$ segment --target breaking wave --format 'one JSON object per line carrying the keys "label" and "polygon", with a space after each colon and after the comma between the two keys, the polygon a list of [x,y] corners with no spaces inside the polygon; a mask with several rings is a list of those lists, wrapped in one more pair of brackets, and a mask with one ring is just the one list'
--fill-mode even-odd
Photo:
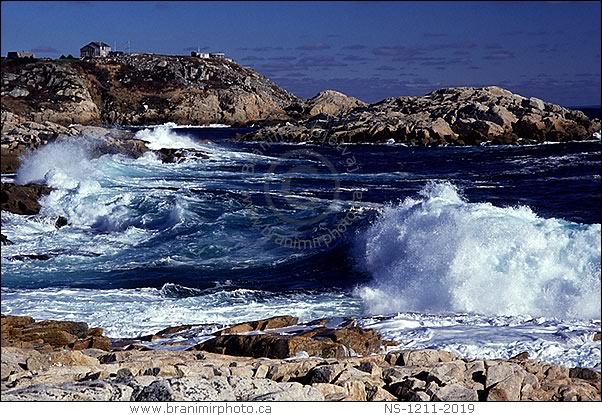
{"label": "breaking wave", "polygon": [[368,285],[356,288],[355,293],[362,299],[367,310],[370,314],[412,311],[429,312],[466,312],[495,315],[525,315],[567,318],[599,319],[601,303],[601,224],[585,225],[554,218],[541,218],[528,207],[497,207],[487,203],[470,203],[461,196],[457,188],[448,183],[431,183],[422,190],[419,198],[408,198],[397,206],[387,206],[358,242],[361,266],[373,277]]}

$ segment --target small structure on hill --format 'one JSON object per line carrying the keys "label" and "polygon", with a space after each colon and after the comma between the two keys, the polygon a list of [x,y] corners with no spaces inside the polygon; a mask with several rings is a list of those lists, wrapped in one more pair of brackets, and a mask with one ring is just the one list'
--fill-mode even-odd
{"label": "small structure on hill", "polygon": [[208,53],[193,51],[191,53],[192,58],[193,57],[197,57],[206,59],[210,57],[210,54]]}
{"label": "small structure on hill", "polygon": [[7,53],[7,59],[31,59],[35,58],[34,54],[32,52],[22,51],[12,51]]}
{"label": "small structure on hill", "polygon": [[225,53],[220,52],[216,52],[214,53],[209,53],[209,57],[211,58],[218,59],[224,59],[225,57]]}
{"label": "small structure on hill", "polygon": [[111,51],[111,46],[103,42],[91,42],[80,49],[80,57],[83,58],[104,57],[108,56]]}

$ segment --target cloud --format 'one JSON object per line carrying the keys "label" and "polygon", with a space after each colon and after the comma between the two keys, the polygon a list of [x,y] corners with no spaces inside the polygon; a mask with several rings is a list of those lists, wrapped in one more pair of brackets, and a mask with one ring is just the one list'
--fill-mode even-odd
{"label": "cloud", "polygon": [[367,48],[367,46],[362,44],[354,44],[352,45],[348,45],[343,47],[343,49],[352,50],[362,50]]}
{"label": "cloud", "polygon": [[530,31],[518,30],[514,30],[512,31],[507,31],[502,33],[502,35],[509,36],[548,36],[554,34],[560,34],[564,32],[559,30],[555,31]]}
{"label": "cloud", "polygon": [[315,42],[317,43],[312,43],[306,44],[296,47],[297,50],[313,51],[320,50],[326,50],[331,48],[332,47],[328,44],[323,42]]}
{"label": "cloud", "polygon": [[498,61],[512,59],[516,56],[511,51],[503,50],[496,50],[487,55],[482,58],[484,59],[494,61]]}
{"label": "cloud", "polygon": [[367,62],[373,60],[369,58],[364,56],[352,55],[347,55],[343,54],[341,58],[342,61],[351,62]]}
{"label": "cloud", "polygon": [[470,50],[474,49],[477,45],[473,42],[463,41],[447,43],[435,44],[425,47],[426,50]]}
{"label": "cloud", "polygon": [[560,50],[558,44],[551,45],[547,43],[540,43],[535,45],[539,52],[544,53],[556,53]]}
{"label": "cloud", "polygon": [[57,49],[53,47],[49,46],[38,46],[31,49],[31,52],[38,53],[42,53],[57,54],[61,52]]}
{"label": "cloud", "polygon": [[295,57],[286,56],[271,58],[267,58],[264,60],[258,60],[258,64],[254,67],[261,73],[265,73],[268,77],[277,77],[285,73],[302,73],[338,67],[345,67],[349,64],[337,60],[333,55],[320,55],[318,56],[304,56],[296,60]]}
{"label": "cloud", "polygon": [[441,33],[424,33],[423,36],[427,38],[439,38],[448,36],[447,34]]}
{"label": "cloud", "polygon": [[398,62],[402,62],[407,65],[418,66],[427,66],[431,67],[453,66],[455,65],[464,66],[468,65],[472,63],[472,59],[465,57],[446,57],[424,56],[418,56],[414,57],[407,57],[409,58],[397,57],[392,60]]}
{"label": "cloud", "polygon": [[375,70],[380,71],[394,71],[400,69],[395,67],[387,65],[382,65],[376,68],[375,69]]}
{"label": "cloud", "polygon": [[379,56],[388,56],[400,58],[403,57],[414,57],[420,55],[424,53],[421,49],[395,46],[386,46],[384,47],[374,48],[372,51],[373,54]]}
{"label": "cloud", "polygon": [[300,59],[296,64],[300,68],[308,69],[315,68],[325,68],[332,67],[347,66],[347,64],[343,63],[337,61],[334,56],[324,55],[320,56],[307,56]]}

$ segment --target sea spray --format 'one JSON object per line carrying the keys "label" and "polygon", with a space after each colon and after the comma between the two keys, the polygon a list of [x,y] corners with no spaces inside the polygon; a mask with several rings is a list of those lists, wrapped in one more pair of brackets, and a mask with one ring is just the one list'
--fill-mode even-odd
{"label": "sea spray", "polygon": [[[51,193],[40,200],[42,206],[41,215],[51,217],[63,216],[74,226],[90,227],[96,231],[105,232],[124,231],[131,227],[150,230],[164,230],[184,220],[185,203],[173,195],[159,199],[163,192],[154,188],[147,189],[131,185],[148,175],[150,170],[156,170],[162,164],[150,153],[135,160],[119,154],[107,154],[99,156],[96,151],[102,141],[92,137],[80,137],[72,139],[56,141],[27,154],[23,159],[14,181],[19,184],[32,183],[45,183],[53,189]],[[124,191],[116,191],[120,187]]]}
{"label": "sea spray", "polygon": [[178,134],[173,130],[178,126],[174,123],[167,123],[153,128],[144,129],[137,132],[135,138],[145,141],[147,143],[147,147],[152,150],[158,150],[164,148],[181,148],[204,149],[205,147],[191,138],[185,135]]}
{"label": "sea spray", "polygon": [[374,280],[367,285],[356,289],[356,294],[362,298],[368,313],[385,313],[409,311],[432,312],[468,312],[497,315],[527,315],[566,318],[600,318],[601,224],[585,225],[552,218],[546,219],[539,217],[528,207],[497,207],[487,203],[471,203],[462,198],[456,188],[448,183],[431,183],[422,190],[419,198],[408,198],[397,206],[390,205],[384,208],[379,218],[358,241],[361,264]]}

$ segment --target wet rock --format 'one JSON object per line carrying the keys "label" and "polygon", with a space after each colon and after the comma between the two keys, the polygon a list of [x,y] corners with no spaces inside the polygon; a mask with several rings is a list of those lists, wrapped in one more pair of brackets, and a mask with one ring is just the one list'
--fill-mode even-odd
{"label": "wet rock", "polygon": [[47,254],[20,254],[12,256],[8,259],[18,261],[37,260],[41,261],[48,260],[52,257],[51,256]]}
{"label": "wet rock", "polygon": [[587,368],[570,368],[569,371],[569,377],[572,378],[584,379],[585,380],[592,381],[600,383],[601,379],[601,376],[600,372]]}
{"label": "wet rock", "polygon": [[51,189],[44,185],[35,184],[19,185],[11,183],[1,183],[0,200],[0,205],[2,210],[17,214],[26,215],[34,215],[40,212],[41,206],[38,201],[41,197],[50,193]]}
{"label": "wet rock", "polygon": [[195,149],[164,148],[158,150],[154,150],[153,153],[164,163],[180,163],[188,160],[199,159],[208,159],[209,157],[206,153]]}
{"label": "wet rock", "polygon": [[348,353],[343,345],[335,343],[331,341],[315,340],[311,338],[295,336],[289,336],[266,334],[260,334],[258,335],[221,335],[211,339],[197,346],[198,349],[215,353],[219,353],[237,356],[243,356],[277,358],[286,358],[295,356],[300,352],[307,352],[310,356],[329,357],[342,357],[348,355]]}
{"label": "wet rock", "polygon": [[13,245],[14,243],[8,239],[6,235],[2,234],[0,234],[0,243],[2,246],[9,245]]}
{"label": "wet rock", "polygon": [[345,369],[344,365],[340,364],[335,364],[331,365],[323,365],[317,366],[310,370],[306,377],[305,382],[309,384],[320,383],[329,383],[333,382],[338,375]]}
{"label": "wet rock", "polygon": [[350,327],[348,328],[331,329],[323,328],[319,328],[303,334],[303,336],[310,337],[314,339],[327,339],[344,346],[348,349],[351,354],[358,354],[365,355],[380,352],[382,345],[382,341],[379,335],[373,330],[368,330],[357,327]]}
{"label": "wet rock", "polygon": [[68,221],[65,217],[61,216],[59,216],[55,222],[55,227],[58,229],[68,225]]}
{"label": "wet rock", "polygon": [[287,315],[283,316],[278,316],[266,319],[259,320],[237,324],[236,324],[215,333],[217,334],[234,334],[255,331],[261,331],[292,326],[296,325],[299,321],[297,317]]}

